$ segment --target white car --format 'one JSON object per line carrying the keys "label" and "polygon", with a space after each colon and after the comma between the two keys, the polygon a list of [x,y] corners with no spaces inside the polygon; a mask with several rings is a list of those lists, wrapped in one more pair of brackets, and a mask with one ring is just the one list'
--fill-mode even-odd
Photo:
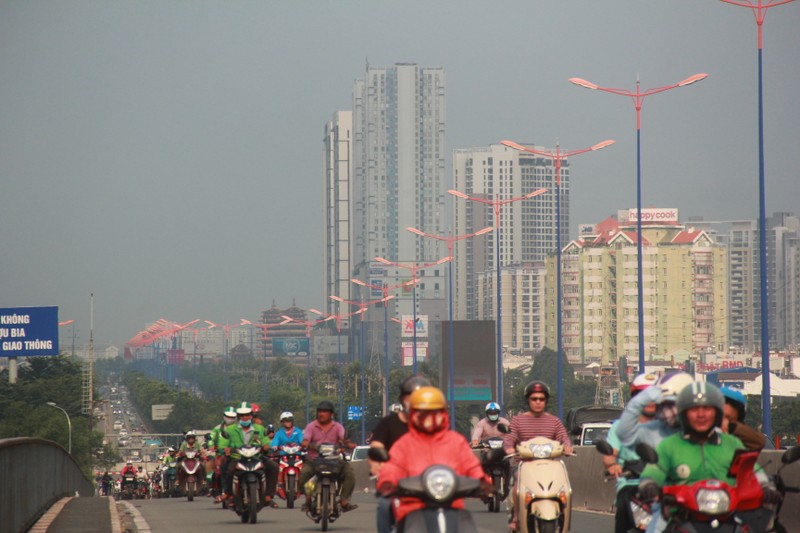
{"label": "white car", "polygon": [[371,446],[356,446],[352,451],[348,461],[362,461],[367,459],[368,451]]}

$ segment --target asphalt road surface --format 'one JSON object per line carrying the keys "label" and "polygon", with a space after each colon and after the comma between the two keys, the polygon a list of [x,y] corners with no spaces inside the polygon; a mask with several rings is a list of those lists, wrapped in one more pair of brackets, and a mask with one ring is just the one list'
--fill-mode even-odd
{"label": "asphalt road surface", "polygon": [[[213,531],[217,533],[244,533],[248,531],[297,532],[320,531],[320,525],[313,522],[297,509],[285,509],[285,502],[278,500],[281,505],[280,509],[264,509],[259,513],[256,525],[242,524],[238,515],[228,510],[222,510],[220,505],[214,505],[212,499],[203,497],[190,503],[184,498],[128,501],[140,512],[154,533],[181,531]],[[330,532],[363,533],[375,531],[375,498],[371,495],[358,494],[352,500],[359,505],[358,509],[344,514],[328,528]],[[613,531],[613,519],[611,515],[591,512],[573,511],[573,522],[572,533],[600,533]],[[489,513],[486,506],[477,501],[469,501],[468,506],[481,533],[506,532],[506,512]]]}

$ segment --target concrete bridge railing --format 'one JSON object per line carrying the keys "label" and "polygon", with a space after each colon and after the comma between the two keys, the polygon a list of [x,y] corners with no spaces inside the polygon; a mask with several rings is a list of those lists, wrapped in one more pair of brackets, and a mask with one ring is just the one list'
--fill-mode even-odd
{"label": "concrete bridge railing", "polygon": [[53,442],[41,439],[24,437],[21,438],[0,439],[0,516],[0,533],[12,533],[23,532],[30,528],[40,515],[56,501],[63,497],[73,495],[77,492],[83,496],[93,496],[94,490],[93,483],[85,477],[78,464],[63,447]]}

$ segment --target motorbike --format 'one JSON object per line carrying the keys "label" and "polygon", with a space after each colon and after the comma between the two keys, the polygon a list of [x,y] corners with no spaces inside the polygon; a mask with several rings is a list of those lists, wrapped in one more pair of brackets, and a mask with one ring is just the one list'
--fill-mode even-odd
{"label": "motorbike", "polygon": [[177,474],[177,459],[171,459],[166,465],[162,473],[162,496],[169,497],[177,496],[176,476]]}
{"label": "motorbike", "polygon": [[133,499],[136,492],[137,482],[135,474],[131,473],[127,473],[123,478],[122,483],[122,499]]}
{"label": "motorbike", "polygon": [[[455,531],[462,533],[477,533],[478,529],[469,511],[452,507],[455,501],[467,497],[480,497],[484,494],[478,479],[457,475],[453,469],[446,465],[431,465],[425,469],[421,475],[401,479],[391,495],[393,497],[412,497],[425,503],[425,508],[411,512],[398,523],[396,529],[396,533],[415,532],[445,533]],[[384,448],[369,448],[368,457],[377,462],[385,462],[389,459],[388,454]]]}
{"label": "motorbike", "polygon": [[484,450],[481,457],[481,463],[485,472],[492,478],[492,494],[484,500],[487,503],[489,512],[500,512],[501,502],[508,496],[508,464],[505,460],[505,454],[503,448],[503,439],[500,437],[491,437],[480,442],[475,448]]}
{"label": "motorbike", "polygon": [[[780,494],[785,497],[786,493],[800,493],[800,486],[789,486],[783,478],[782,471],[788,465],[800,460],[800,446],[794,446],[782,454],[781,461],[782,464],[774,478],[775,485]],[[782,533],[787,533],[787,529],[780,521],[780,512],[784,501],[782,501],[776,505],[774,516],[774,522],[768,530],[769,532]]]}
{"label": "motorbike", "polygon": [[261,457],[261,446],[246,445],[238,449],[240,456],[233,474],[232,489],[234,500],[234,510],[240,517],[242,523],[256,524],[258,512],[263,508],[266,491],[266,477]]}
{"label": "motorbike", "polygon": [[299,474],[304,462],[305,453],[301,451],[300,445],[296,444],[285,444],[279,449],[285,453],[276,458],[280,468],[278,494],[281,498],[285,499],[287,503],[287,508],[292,509],[297,496],[300,490],[299,483]]}
{"label": "motorbike", "polygon": [[[628,523],[633,525],[631,532],[641,532],[645,531],[652,520],[651,506],[647,503],[635,497],[630,497],[627,502],[627,507],[625,511],[628,517]],[[621,465],[622,469],[621,476],[627,479],[638,479],[646,464],[642,459],[633,461],[624,461]],[[614,454],[614,448],[604,440],[601,440],[596,443],[595,447],[598,452],[604,455],[610,456]],[[606,474],[606,482],[615,478]]]}
{"label": "motorbike", "polygon": [[198,484],[200,480],[199,470],[201,463],[199,455],[197,451],[192,449],[187,449],[184,453],[184,457],[181,462],[181,466],[183,473],[183,486],[180,488],[187,497],[187,501],[192,502],[196,493],[198,492]]}
{"label": "motorbike", "polygon": [[543,437],[536,437],[517,444],[515,455],[520,459],[516,472],[516,492],[511,495],[514,507],[518,510],[519,533],[564,533],[569,531],[571,524],[572,491],[566,467],[560,458],[563,453],[562,443]]}
{"label": "motorbike", "polygon": [[308,515],[315,523],[319,523],[323,532],[327,531],[330,523],[334,522],[341,514],[338,495],[340,490],[339,480],[345,464],[340,451],[335,444],[323,443],[318,446],[319,457],[313,461],[314,475],[306,484],[305,493],[310,495]]}
{"label": "motorbike", "polygon": [[[762,507],[763,491],[753,469],[759,454],[757,451],[738,450],[733,459],[729,468],[729,475],[737,480],[733,486],[724,481],[715,479],[706,479],[683,485],[671,485],[662,487],[661,506],[662,516],[669,521],[668,530],[689,533],[744,533],[750,531],[766,531],[767,523],[772,517],[772,510]],[[637,446],[637,452],[647,463],[655,463],[658,459],[657,453],[649,446],[643,445],[642,452]]]}

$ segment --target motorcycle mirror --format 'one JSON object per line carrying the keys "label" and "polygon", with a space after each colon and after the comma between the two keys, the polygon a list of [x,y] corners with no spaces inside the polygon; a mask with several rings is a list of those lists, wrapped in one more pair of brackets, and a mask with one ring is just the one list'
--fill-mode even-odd
{"label": "motorcycle mirror", "polygon": [[506,424],[501,422],[497,424],[497,428],[500,432],[505,434],[510,433],[510,428]]}
{"label": "motorcycle mirror", "polygon": [[789,464],[794,462],[800,459],[800,446],[795,446],[785,451],[781,458],[781,462],[784,464]]}
{"label": "motorcycle mirror", "polygon": [[376,462],[386,462],[390,459],[388,453],[385,448],[381,447],[370,447],[368,451],[368,458]]}
{"label": "motorcycle mirror", "polygon": [[641,459],[647,463],[658,463],[658,454],[654,448],[644,443],[638,443],[635,448],[636,453],[640,456]]}
{"label": "motorcycle mirror", "polygon": [[601,439],[595,445],[596,450],[603,455],[610,456],[614,454],[614,450],[612,446],[606,441]]}

